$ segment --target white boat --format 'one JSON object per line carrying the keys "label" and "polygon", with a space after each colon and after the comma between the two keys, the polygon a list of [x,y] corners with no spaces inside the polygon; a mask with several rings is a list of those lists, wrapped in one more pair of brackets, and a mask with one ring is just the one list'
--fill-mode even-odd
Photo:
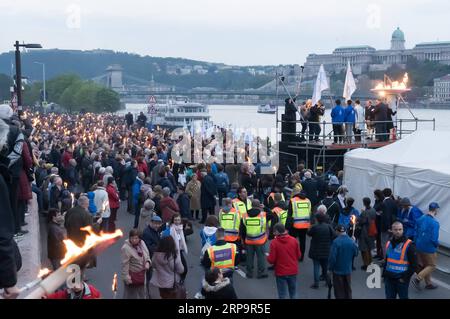
{"label": "white boat", "polygon": [[274,104],[261,104],[263,105],[259,105],[258,108],[257,112],[260,113],[271,114],[275,114],[276,112],[276,105]]}
{"label": "white boat", "polygon": [[172,100],[168,99],[166,104],[158,104],[155,106],[157,114],[153,116],[152,123],[155,125],[172,128],[185,127],[191,127],[195,122],[208,123],[210,122],[210,117],[208,106],[204,104],[189,101],[186,97],[179,96]]}

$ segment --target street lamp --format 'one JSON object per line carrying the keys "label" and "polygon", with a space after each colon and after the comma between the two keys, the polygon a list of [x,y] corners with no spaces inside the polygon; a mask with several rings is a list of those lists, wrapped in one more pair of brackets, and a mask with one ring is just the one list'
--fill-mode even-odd
{"label": "street lamp", "polygon": [[39,62],[32,62],[36,64],[42,65],[43,69],[43,103],[45,106],[47,102],[46,97],[46,84],[45,67],[45,63]]}
{"label": "street lamp", "polygon": [[17,40],[14,45],[15,49],[16,48],[15,52],[16,74],[16,86],[17,102],[18,110],[22,105],[22,83],[21,70],[20,47],[29,48],[41,48],[43,47],[39,44],[20,44]]}

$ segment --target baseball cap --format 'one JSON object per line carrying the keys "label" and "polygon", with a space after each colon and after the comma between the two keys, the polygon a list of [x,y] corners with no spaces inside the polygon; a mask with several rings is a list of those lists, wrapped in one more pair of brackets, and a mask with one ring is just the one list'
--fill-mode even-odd
{"label": "baseball cap", "polygon": [[156,222],[162,222],[162,220],[159,216],[155,215],[154,215],[151,220],[151,221]]}
{"label": "baseball cap", "polygon": [[401,205],[411,205],[411,203],[409,199],[410,198],[405,198],[407,197],[403,198],[400,202]]}
{"label": "baseball cap", "polygon": [[438,209],[440,208],[439,204],[435,202],[433,202],[429,204],[429,210],[433,210]]}
{"label": "baseball cap", "polygon": [[336,227],[336,231],[339,232],[345,232],[346,230],[345,231],[345,226],[341,224],[340,224]]}

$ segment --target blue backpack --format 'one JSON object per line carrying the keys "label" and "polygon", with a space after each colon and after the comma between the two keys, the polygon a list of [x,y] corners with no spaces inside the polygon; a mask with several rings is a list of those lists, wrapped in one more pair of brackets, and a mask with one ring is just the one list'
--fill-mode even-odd
{"label": "blue backpack", "polygon": [[93,192],[89,192],[88,191],[87,196],[89,200],[89,205],[88,209],[90,213],[94,215],[95,214],[97,213],[97,208],[94,201],[95,195],[95,193]]}

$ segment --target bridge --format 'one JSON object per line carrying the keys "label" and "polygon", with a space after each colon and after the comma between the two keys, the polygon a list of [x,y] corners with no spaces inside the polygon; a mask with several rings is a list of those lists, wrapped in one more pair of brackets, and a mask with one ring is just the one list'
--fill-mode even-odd
{"label": "bridge", "polygon": [[[214,104],[230,103],[231,104],[250,104],[271,103],[275,102],[279,104],[284,103],[284,99],[288,96],[281,86],[278,93],[274,90],[241,90],[237,91],[229,90],[204,90],[198,89],[188,90],[154,82],[153,75],[150,81],[127,75],[123,72],[123,68],[120,65],[114,64],[105,69],[105,74],[92,78],[92,80],[114,90],[119,93],[120,97],[121,103],[145,103],[149,100],[150,96],[155,96],[158,101],[165,101],[167,98],[179,95],[185,96],[192,100]],[[327,104],[332,102],[336,97],[324,94],[323,101]],[[305,100],[311,98],[312,93],[297,96],[298,100]],[[366,100],[376,97],[372,95],[370,96],[353,96],[354,99]],[[124,79],[137,84],[131,85],[124,85],[123,81]]]}

